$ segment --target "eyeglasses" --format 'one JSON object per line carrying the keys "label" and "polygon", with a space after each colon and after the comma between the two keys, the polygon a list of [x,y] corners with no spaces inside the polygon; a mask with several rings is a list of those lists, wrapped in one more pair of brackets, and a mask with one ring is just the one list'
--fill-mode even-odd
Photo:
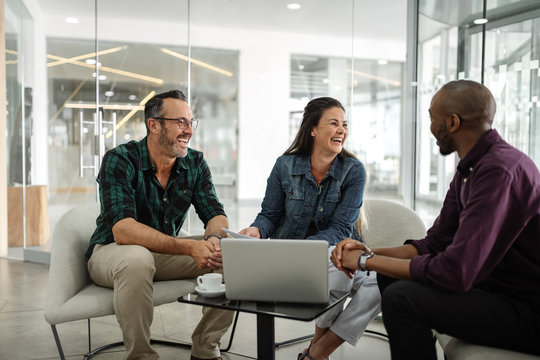
{"label": "eyeglasses", "polygon": [[184,118],[180,118],[178,119],[170,118],[156,117],[153,119],[160,120],[175,121],[177,125],[180,129],[185,129],[189,126],[191,126],[194,131],[197,128],[198,124],[198,120],[192,120],[190,121]]}

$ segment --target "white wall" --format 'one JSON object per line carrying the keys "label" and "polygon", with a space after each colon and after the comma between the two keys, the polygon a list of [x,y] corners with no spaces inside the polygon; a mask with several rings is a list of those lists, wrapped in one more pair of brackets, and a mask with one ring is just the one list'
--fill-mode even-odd
{"label": "white wall", "polygon": [[[195,47],[205,47],[238,50],[240,54],[239,67],[239,130],[238,159],[238,200],[259,199],[263,197],[266,186],[266,180],[276,159],[288,146],[288,128],[289,110],[290,58],[291,54],[319,55],[338,57],[351,57],[351,39],[272,31],[203,27],[193,25],[191,29],[191,45]],[[178,45],[187,45],[187,36],[182,35],[188,30],[184,24],[149,21],[99,18],[100,39],[107,40]],[[354,43],[355,57],[369,59],[405,60],[405,43],[364,38],[359,37]],[[61,18],[51,16],[44,19],[44,31],[47,36],[83,38],[93,38],[93,13],[92,17],[82,18],[78,26],[66,24]],[[179,29],[173,33],[171,29]]]}

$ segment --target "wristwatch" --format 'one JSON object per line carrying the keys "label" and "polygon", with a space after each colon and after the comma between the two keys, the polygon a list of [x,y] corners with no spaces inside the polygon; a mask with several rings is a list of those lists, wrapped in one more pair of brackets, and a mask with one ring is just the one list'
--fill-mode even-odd
{"label": "wristwatch", "polygon": [[219,239],[220,241],[222,238],[222,236],[218,234],[213,233],[215,234],[210,234],[204,238],[204,240],[208,240],[211,237],[215,237]]}
{"label": "wristwatch", "polygon": [[366,264],[367,260],[375,255],[376,254],[372,251],[368,252],[364,252],[359,256],[357,266],[358,264],[358,268],[363,271],[368,271],[368,275],[369,275],[369,271],[366,266]]}

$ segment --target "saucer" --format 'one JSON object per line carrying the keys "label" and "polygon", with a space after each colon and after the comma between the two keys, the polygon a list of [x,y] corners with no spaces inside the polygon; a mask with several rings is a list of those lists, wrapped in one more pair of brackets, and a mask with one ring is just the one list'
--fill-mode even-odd
{"label": "saucer", "polygon": [[217,290],[210,291],[205,289],[200,286],[196,286],[195,289],[199,294],[204,296],[207,297],[215,297],[220,296],[225,294],[225,284],[221,284]]}

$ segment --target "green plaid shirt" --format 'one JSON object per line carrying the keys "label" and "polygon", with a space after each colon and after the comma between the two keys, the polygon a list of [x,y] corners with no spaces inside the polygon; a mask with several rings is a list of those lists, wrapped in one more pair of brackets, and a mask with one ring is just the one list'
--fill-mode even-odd
{"label": "green plaid shirt", "polygon": [[96,221],[97,227],[91,238],[89,248],[86,255],[90,256],[95,244],[107,244],[113,242],[112,226],[117,222],[125,218],[132,218],[167,235],[176,236],[181,228],[191,204],[193,204],[199,217],[206,226],[209,220],[218,215],[225,215],[223,206],[219,201],[213,185],[210,170],[201,152],[189,149],[186,157],[177,159],[172,169],[166,190],[163,189],[156,176],[156,171],[150,159],[145,136],[140,142],[133,141],[116,147],[105,154],[97,181],[100,185],[99,190],[101,205],[101,211]]}

